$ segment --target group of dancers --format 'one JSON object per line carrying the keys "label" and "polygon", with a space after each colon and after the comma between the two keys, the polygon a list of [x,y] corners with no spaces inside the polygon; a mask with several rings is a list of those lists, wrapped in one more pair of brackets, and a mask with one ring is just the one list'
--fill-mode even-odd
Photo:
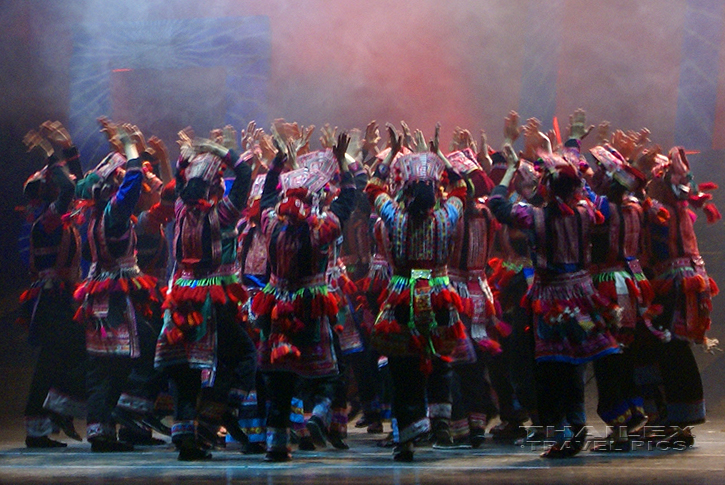
{"label": "group of dancers", "polygon": [[[573,457],[586,446],[585,367],[592,362],[598,393],[598,414],[612,432],[592,449],[601,452],[630,450],[634,439],[661,444],[692,446],[691,427],[706,420],[702,383],[692,349],[696,343],[711,351],[718,342],[706,337],[716,285],[707,275],[694,232],[695,209],[701,209],[710,223],[721,219],[711,197],[715,183],[695,184],[683,147],[664,152],[650,141],[648,131],[630,132],[586,125],[585,112],[576,110],[563,137],[557,128],[546,134],[533,117],[522,124],[514,111],[504,121],[504,142],[498,151],[463,128],[455,128],[448,153],[443,153],[438,125],[431,140],[402,122],[402,133],[388,123],[385,147],[374,120],[362,131],[322,127],[319,151],[309,148],[314,129],[276,119],[268,133],[251,122],[238,137],[231,125],[200,138],[189,128],[179,131],[179,156],[175,168],[161,139],[145,138],[137,126],[99,119],[111,152],[86,172],[69,133],[60,122],[46,122],[23,139],[29,150],[41,150],[47,162],[23,186],[29,202],[31,287],[21,295],[22,317],[39,355],[25,411],[28,448],[67,446],[49,437],[60,430],[80,441],[72,419],[86,419],[86,436],[94,452],[132,451],[135,445],[164,444],[151,431],[170,435],[182,461],[207,460],[224,430],[247,453],[263,453],[267,461],[288,461],[293,441],[301,451],[327,445],[345,450],[352,388],[363,414],[356,426],[382,434],[387,405],[392,407],[393,430],[380,444],[392,446],[395,461],[413,461],[415,447],[431,443],[435,450],[477,448],[487,439],[547,444],[543,458]],[[597,136],[596,147],[582,153],[581,139]]]}

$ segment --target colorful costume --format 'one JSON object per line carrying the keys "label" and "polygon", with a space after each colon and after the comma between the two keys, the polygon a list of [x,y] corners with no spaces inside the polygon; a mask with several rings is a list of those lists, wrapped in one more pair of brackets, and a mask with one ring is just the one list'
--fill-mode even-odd
{"label": "colorful costume", "polygon": [[[622,445],[626,442],[626,435],[621,432],[621,427],[626,426],[629,433],[637,432],[646,422],[642,398],[634,381],[634,357],[631,347],[636,335],[636,329],[645,325],[651,327],[649,309],[653,296],[651,287],[643,273],[638,258],[642,249],[643,212],[637,200],[627,194],[641,189],[645,181],[644,176],[628,166],[621,155],[609,146],[598,146],[590,151],[600,166],[594,180],[603,180],[599,192],[608,194],[592,197],[595,206],[604,217],[605,223],[592,230],[592,262],[591,271],[594,283],[601,296],[607,300],[611,310],[619,313],[618,326],[612,328],[612,332],[622,347],[623,353],[609,355],[594,362],[599,398],[598,413],[607,425],[617,428],[614,435]],[[616,441],[608,448],[597,448],[608,451],[619,446]]]}
{"label": "colorful costume", "polygon": [[[332,151],[321,152],[319,160],[329,168],[325,172],[306,167],[281,175],[283,158],[279,155],[267,175],[261,202],[263,232],[268,242],[268,251],[271,276],[265,288],[255,296],[252,307],[261,331],[261,343],[259,351],[260,368],[266,373],[270,405],[267,417],[267,445],[268,459],[277,460],[288,459],[288,432],[291,400],[299,377],[322,378],[338,375],[338,356],[333,344],[332,326],[338,311],[337,301],[328,291],[326,272],[331,247],[342,233],[342,224],[349,216],[353,208],[355,189],[349,171],[343,174],[340,183],[341,192],[325,211],[312,208],[312,194],[322,189],[331,176],[334,160]],[[319,393],[326,396],[328,407],[335,396],[331,388]],[[280,202],[277,186],[280,179],[284,195]]]}
{"label": "colorful costume", "polygon": [[[77,230],[68,217],[75,187],[62,161],[52,156],[47,167],[32,176],[25,185],[25,193],[32,199],[45,202],[46,206],[33,224],[30,235],[30,269],[33,280],[31,287],[22,294],[20,300],[24,317],[29,325],[29,342],[40,350],[25,410],[27,441],[27,447],[66,446],[47,437],[62,424],[69,436],[79,439],[72,426],[73,417],[85,418],[85,350],[83,330],[73,321],[74,305],[72,295],[80,276],[81,239]],[[78,157],[74,149],[66,155],[66,160]]]}
{"label": "colorful costume", "polygon": [[[152,304],[158,301],[155,278],[143,274],[137,264],[135,252],[136,236],[131,217],[140,193],[143,175],[140,158],[127,161],[117,152],[107,157],[76,186],[76,194],[82,199],[93,199],[93,214],[88,223],[88,236],[92,265],[87,278],[75,293],[75,298],[83,303],[75,318],[86,326],[86,346],[89,356],[87,379],[88,404],[87,435],[96,451],[114,451],[128,448],[118,445],[113,410],[129,375],[134,371],[146,374],[150,371],[147,367],[155,336],[149,331],[147,320],[153,315]],[[122,175],[123,179],[117,189],[115,180]],[[146,404],[150,409],[153,403],[147,400]],[[121,171],[125,163],[126,173]]]}
{"label": "colorful costume", "polygon": [[701,423],[705,421],[705,407],[701,377],[690,344],[691,342],[708,344],[706,333],[710,326],[711,297],[717,293],[717,286],[708,276],[698,247],[693,225],[694,214],[689,207],[703,208],[710,223],[719,220],[719,213],[710,201],[710,196],[702,191],[717,188],[712,184],[694,185],[683,148],[672,148],[668,158],[653,170],[654,178],[646,190],[651,198],[642,203],[645,210],[645,235],[647,254],[643,261],[652,274],[651,283],[655,293],[654,304],[661,305],[662,313],[652,319],[653,328],[664,338],[652,338],[642,351],[649,359],[649,363],[658,367],[661,374],[666,402],[665,416],[659,416],[661,422],[674,426],[683,426]]}
{"label": "colorful costume", "polygon": [[[248,153],[239,157],[232,150],[223,159],[210,154],[200,154],[188,161],[180,159],[177,185],[180,196],[175,207],[174,253],[176,266],[165,303],[164,325],[156,346],[156,367],[167,369],[175,383],[178,393],[172,437],[181,447],[179,458],[183,460],[205,459],[210,457],[199,450],[195,437],[195,417],[219,424],[228,417],[228,399],[233,388],[244,394],[254,387],[255,349],[250,337],[241,324],[240,307],[246,299],[246,293],[241,284],[237,263],[237,223],[246,204],[252,169],[247,165]],[[235,178],[227,196],[223,196],[222,174],[224,164],[234,170]]]}
{"label": "colorful costume", "polygon": [[[412,440],[430,430],[426,406],[426,381],[428,375],[450,376],[450,356],[462,340],[466,339],[465,329],[459,317],[464,306],[449,279],[447,265],[450,255],[450,246],[457,223],[463,212],[465,197],[465,183],[452,171],[447,175],[454,186],[446,200],[435,206],[430,213],[416,217],[392,199],[386,190],[386,174],[379,170],[365,189],[371,203],[385,225],[390,239],[393,273],[389,286],[381,299],[383,303],[372,333],[372,344],[382,354],[387,355],[394,385],[393,414],[397,420],[400,432],[400,445],[394,457],[398,459],[412,459]],[[443,163],[438,156],[430,153],[420,153],[401,156],[397,164],[403,184],[419,187],[432,183],[434,192],[443,172]],[[450,388],[443,385],[429,388],[428,401],[441,406],[431,406],[431,416],[450,416]]]}
{"label": "colorful costume", "polygon": [[[491,384],[486,376],[486,359],[501,352],[499,343],[488,334],[492,332],[497,338],[506,337],[509,331],[500,320],[500,307],[496,305],[486,275],[486,271],[495,232],[500,225],[495,219],[479,193],[474,193],[475,187],[471,182],[466,209],[456,228],[449,264],[449,277],[463,304],[462,320],[470,337],[453,355],[454,370],[453,403],[451,414],[451,443],[466,443],[476,447],[483,443],[487,422],[498,414],[491,392]],[[472,175],[485,176],[475,162],[475,155],[468,149],[464,152],[455,152],[447,156],[456,171],[470,180]]]}
{"label": "colorful costume", "polygon": [[[590,238],[591,228],[599,219],[589,203],[583,200],[575,205],[571,202],[576,195],[576,187],[580,185],[579,175],[573,165],[559,156],[549,155],[545,161],[546,171],[542,184],[549,190],[549,202],[542,208],[525,203],[514,204],[507,199],[508,188],[502,185],[497,186],[489,199],[489,205],[499,222],[521,229],[532,242],[532,259],[535,270],[534,281],[526,296],[526,304],[534,319],[537,394],[541,423],[545,426],[561,426],[565,418],[576,434],[585,429],[583,364],[606,355],[619,352],[619,346],[608,330],[610,315],[601,296],[596,292],[590,275],[586,269],[591,259]],[[558,454],[567,437],[560,434],[550,457]],[[577,447],[569,449],[574,453],[582,449],[583,437],[577,436]]]}

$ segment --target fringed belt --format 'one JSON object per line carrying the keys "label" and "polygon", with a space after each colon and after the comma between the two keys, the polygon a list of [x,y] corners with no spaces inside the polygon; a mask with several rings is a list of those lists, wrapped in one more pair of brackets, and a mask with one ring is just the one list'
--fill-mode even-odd
{"label": "fringed belt", "polygon": [[279,277],[271,273],[268,285],[276,288],[289,290],[316,286],[327,285],[326,274],[324,273],[320,273],[312,276],[301,278],[298,280],[291,280]]}
{"label": "fringed belt", "polygon": [[486,279],[486,275],[485,270],[481,269],[463,270],[452,268],[448,269],[448,275],[452,281],[476,281]]}
{"label": "fringed belt", "polygon": [[539,281],[540,284],[551,286],[566,286],[586,283],[591,280],[591,274],[586,270],[581,270],[571,273],[564,273],[560,274],[549,272],[537,272],[536,277]]}
{"label": "fringed belt", "polygon": [[393,275],[409,279],[429,279],[448,276],[448,267],[446,265],[430,269],[413,268],[403,269],[396,269]]}
{"label": "fringed belt", "polygon": [[593,264],[590,268],[590,272],[592,275],[602,273],[610,273],[622,271],[626,271],[626,267],[623,262],[619,262],[614,264]]}
{"label": "fringed belt", "polygon": [[180,270],[180,278],[191,280],[206,279],[225,277],[235,275],[239,269],[236,264],[232,263],[233,264],[226,264],[218,266],[215,271],[209,272],[191,268]]}
{"label": "fringed belt", "polygon": [[682,257],[680,258],[673,258],[663,262],[656,264],[654,268],[656,274],[661,274],[674,269],[689,267],[693,267],[694,263],[693,258],[687,257]]}

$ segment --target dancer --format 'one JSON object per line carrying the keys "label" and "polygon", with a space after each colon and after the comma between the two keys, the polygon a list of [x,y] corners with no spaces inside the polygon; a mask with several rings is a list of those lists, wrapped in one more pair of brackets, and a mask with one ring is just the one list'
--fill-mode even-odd
{"label": "dancer", "polygon": [[[400,177],[405,205],[397,203],[386,191],[390,165],[401,146],[401,138],[389,124],[390,150],[365,190],[390,235],[393,275],[372,335],[373,344],[380,353],[388,356],[393,383],[393,414],[399,426],[399,442],[392,453],[395,461],[413,461],[414,441],[432,430],[425,399],[431,404],[431,416],[439,421],[441,434],[449,431],[451,400],[450,382],[451,374],[450,355],[465,336],[465,329],[459,317],[462,305],[448,278],[447,269],[451,240],[457,223],[463,212],[466,186],[438,149],[438,126],[432,146],[436,153],[430,153],[421,133],[416,136],[418,152],[402,156],[396,163],[397,173],[393,177]],[[452,188],[446,200],[438,200],[439,185],[445,169]],[[436,378],[436,384],[429,386],[430,378]]]}
{"label": "dancer", "polygon": [[[29,326],[29,342],[40,349],[25,409],[26,431],[25,445],[30,448],[66,447],[66,443],[50,439],[49,435],[61,428],[71,439],[82,440],[73,427],[73,417],[85,417],[85,347],[83,331],[73,320],[74,308],[73,291],[81,276],[80,267],[81,240],[78,231],[69,218],[75,188],[69,170],[70,166],[75,174],[79,173],[78,153],[67,132],[60,123],[48,121],[41,126],[42,135],[34,131],[29,132],[23,140],[30,150],[41,148],[46,156],[46,166],[31,176],[24,185],[24,194],[41,212],[33,223],[30,233],[30,270],[33,280],[29,289],[23,292],[20,299],[24,319]],[[59,159],[49,140],[56,142],[62,149],[63,157]]]}

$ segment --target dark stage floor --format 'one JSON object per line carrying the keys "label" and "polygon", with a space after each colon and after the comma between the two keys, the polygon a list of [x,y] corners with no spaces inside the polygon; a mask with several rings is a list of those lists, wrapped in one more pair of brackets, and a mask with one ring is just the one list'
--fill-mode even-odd
{"label": "dark stage floor", "polygon": [[[214,452],[213,461],[198,463],[179,463],[171,447],[140,448],[134,453],[92,454],[87,443],[72,443],[68,448],[48,451],[28,450],[22,446],[22,427],[14,425],[11,433],[6,427],[3,434],[7,436],[0,445],[0,484],[34,484],[43,483],[66,484],[219,484],[254,483],[303,485],[308,484],[462,484],[499,483],[550,484],[563,483],[594,484],[607,483],[706,484],[725,483],[725,421],[713,421],[695,428],[696,442],[694,447],[685,451],[639,450],[628,453],[604,454],[585,452],[572,459],[553,461],[539,458],[537,450],[488,442],[476,450],[439,451],[428,448],[419,448],[413,464],[397,464],[392,461],[390,450],[377,447],[374,442],[382,435],[370,435],[351,428],[350,450],[343,452],[329,448],[321,451],[307,452],[293,451],[293,461],[282,464],[263,463],[261,455],[246,456],[231,448]],[[594,425],[592,433],[603,432]]]}

